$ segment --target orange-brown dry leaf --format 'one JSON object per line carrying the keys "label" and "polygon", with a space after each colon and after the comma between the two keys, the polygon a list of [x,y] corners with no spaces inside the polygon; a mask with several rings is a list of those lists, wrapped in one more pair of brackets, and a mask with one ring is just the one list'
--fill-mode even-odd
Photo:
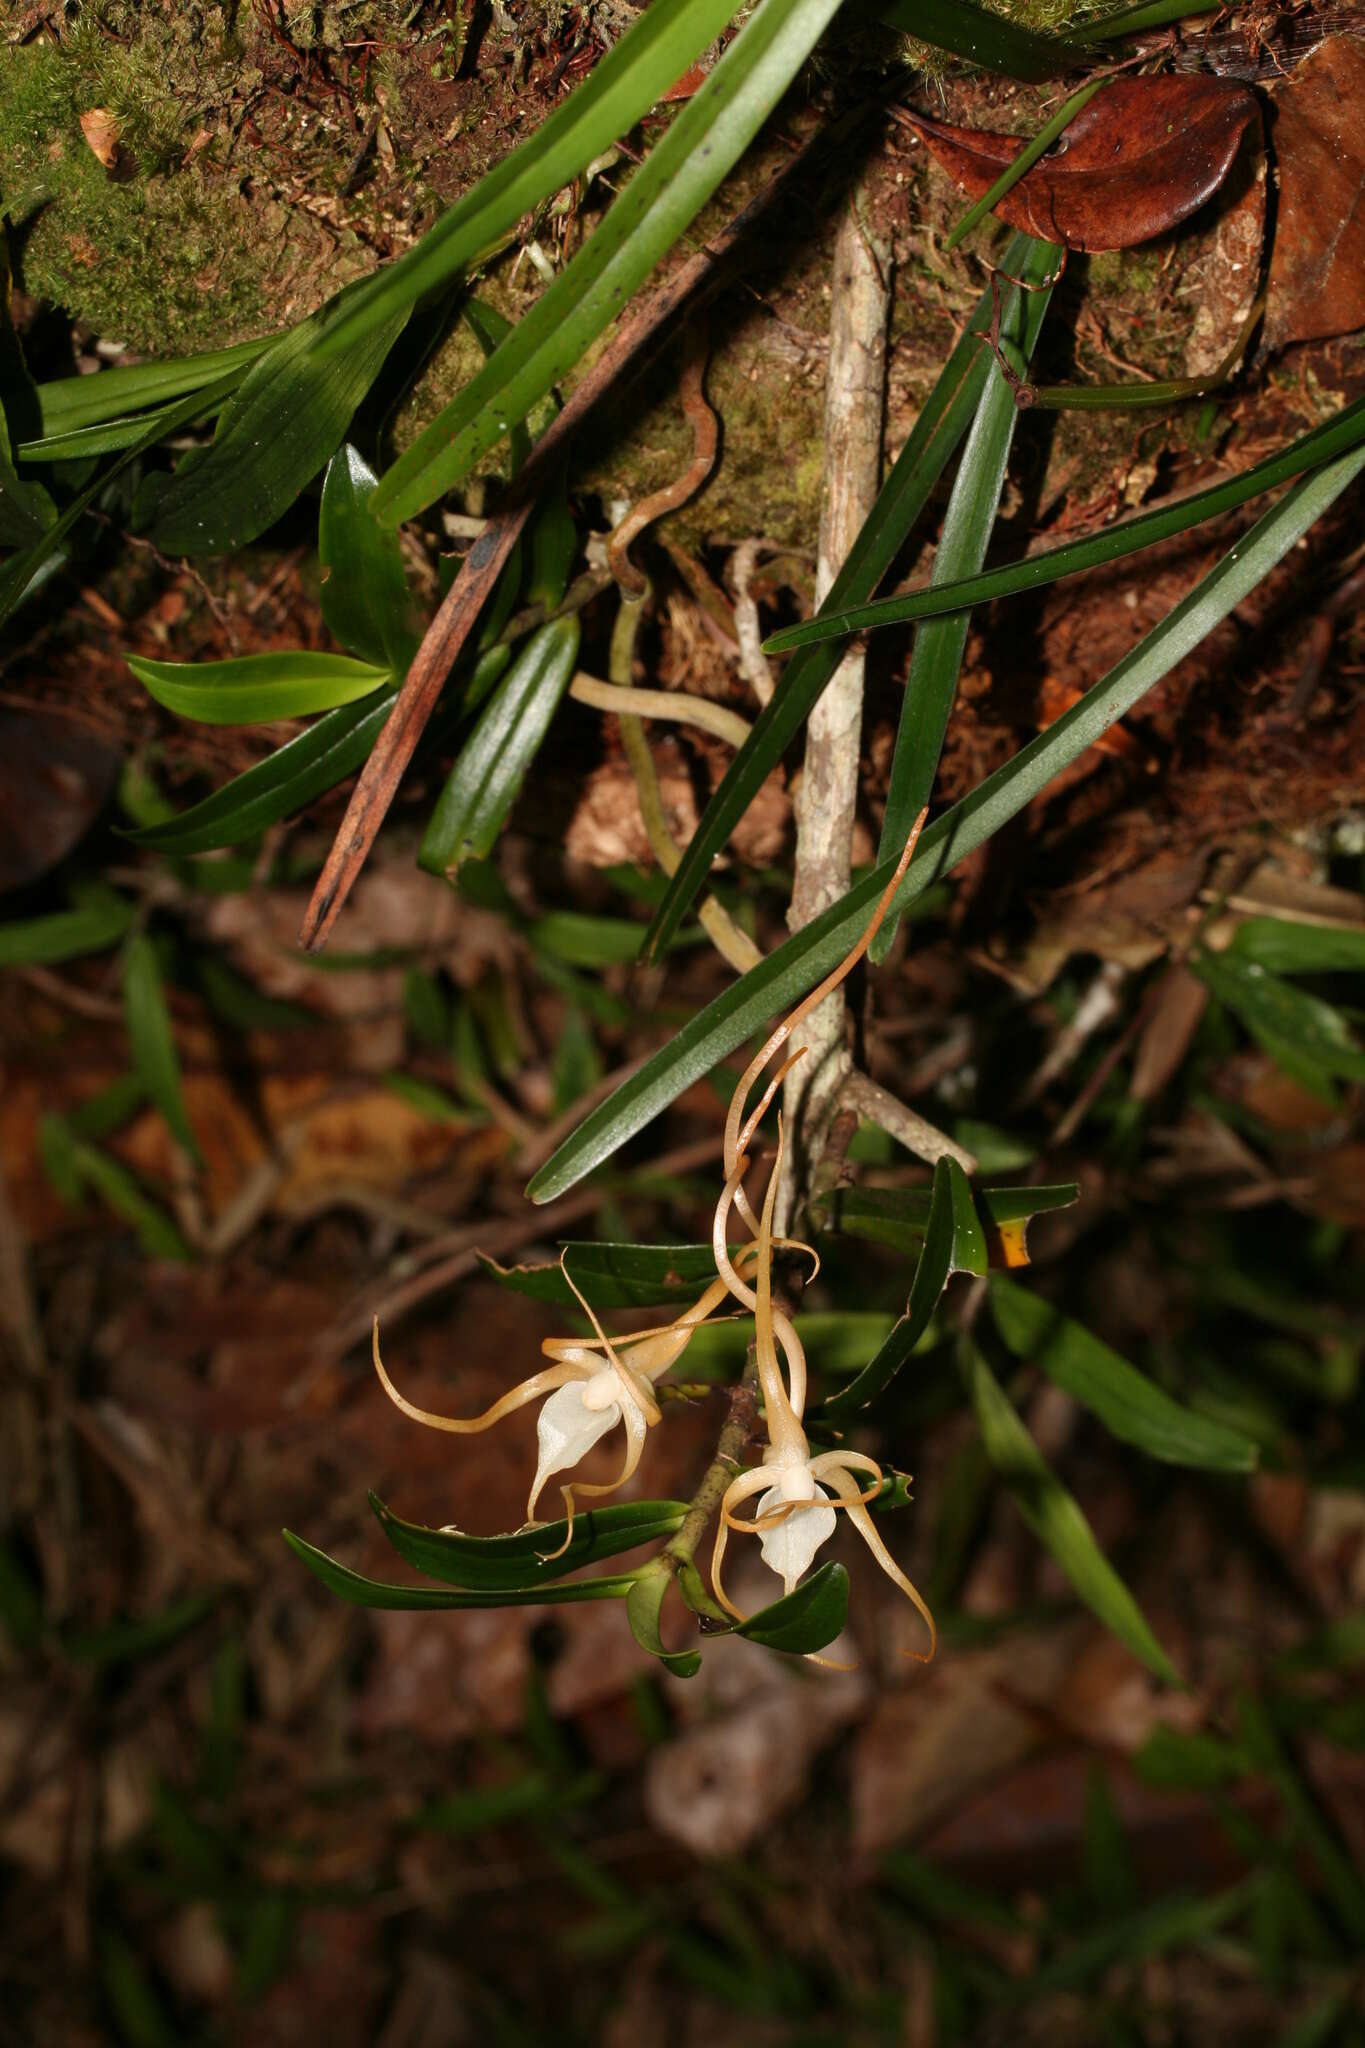
{"label": "orange-brown dry leaf", "polygon": [[[1117,79],[1084,107],[1057,142],[1012,188],[993,211],[1012,226],[1079,251],[1101,251],[1140,244],[1168,231],[1202,205],[1222,185],[1236,157],[1243,132],[1258,113],[1255,97],[1240,85],[1206,76]],[[984,194],[1017,156],[1028,138],[949,126],[915,113],[910,118],[935,156],[974,200]]]}
{"label": "orange-brown dry leaf", "polygon": [[90,149],[104,167],[111,171],[118,165],[121,128],[117,117],[107,109],[96,107],[79,115],[81,130]]}
{"label": "orange-brown dry leaf", "polygon": [[1267,288],[1266,339],[1271,346],[1344,334],[1365,325],[1365,45],[1343,36],[1326,39],[1275,93],[1270,133],[1279,176],[1279,201]]}

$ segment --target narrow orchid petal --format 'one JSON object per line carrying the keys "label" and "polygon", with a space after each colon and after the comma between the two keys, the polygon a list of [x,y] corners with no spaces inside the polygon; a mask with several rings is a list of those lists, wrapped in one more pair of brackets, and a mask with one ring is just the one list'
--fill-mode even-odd
{"label": "narrow orchid petal", "polygon": [[862,1502],[856,1482],[849,1473],[831,1462],[826,1468],[826,1475],[847,1511],[849,1519],[869,1548],[880,1567],[907,1597],[925,1622],[929,1635],[929,1648],[926,1653],[909,1652],[917,1661],[928,1662],[934,1657],[937,1638],[936,1626],[931,1613],[918,1590],[892,1559]]}
{"label": "narrow orchid petal", "polygon": [[451,1418],[421,1409],[400,1394],[389,1377],[379,1351],[378,1323],[376,1318],[373,1339],[373,1360],[378,1377],[388,1397],[405,1415],[426,1426],[450,1433],[465,1434],[482,1432],[507,1415],[570,1381],[587,1379],[600,1369],[595,1362],[584,1365],[566,1362],[532,1375],[480,1414],[472,1418]]}
{"label": "narrow orchid petal", "polygon": [[[882,1467],[872,1458],[864,1454],[839,1449],[822,1453],[811,1459],[809,1469],[815,1478],[833,1477],[835,1470],[864,1472],[870,1475],[870,1483],[855,1497],[863,1503],[871,1503],[880,1491],[884,1478]],[[841,1498],[835,1505],[847,1507],[851,1501]]]}
{"label": "narrow orchid petal", "polygon": [[765,1515],[775,1515],[786,1507],[791,1511],[759,1531],[762,1559],[783,1581],[785,1592],[790,1594],[812,1564],[817,1549],[834,1534],[837,1519],[833,1508],[825,1504],[829,1495],[816,1484],[813,1500],[793,1503],[779,1484],[770,1488],[757,1502],[756,1518],[761,1525]]}
{"label": "narrow orchid petal", "polygon": [[564,1386],[546,1401],[540,1412],[537,1425],[539,1461],[528,1504],[527,1520],[534,1521],[537,1501],[547,1479],[556,1472],[576,1466],[590,1449],[622,1420],[622,1404],[612,1399],[600,1407],[588,1407],[584,1402],[585,1387],[582,1383]]}
{"label": "narrow orchid petal", "polygon": [[735,1619],[741,1621],[747,1618],[730,1600],[723,1586],[722,1567],[730,1526],[744,1526],[732,1521],[735,1507],[743,1500],[768,1487],[772,1481],[770,1468],[754,1467],[737,1475],[722,1499],[711,1565],[712,1586],[717,1601]]}

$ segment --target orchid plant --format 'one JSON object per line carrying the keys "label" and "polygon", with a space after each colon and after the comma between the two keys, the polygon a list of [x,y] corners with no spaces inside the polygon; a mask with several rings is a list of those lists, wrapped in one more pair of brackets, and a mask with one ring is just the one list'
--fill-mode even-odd
{"label": "orchid plant", "polygon": [[[829,976],[777,1026],[739,1080],[729,1105],[724,1134],[722,1188],[713,1219],[712,1250],[717,1276],[691,1305],[666,1324],[612,1339],[561,1257],[559,1271],[592,1325],[592,1337],[546,1338],[541,1349],[550,1361],[478,1415],[460,1419],[421,1409],[399,1392],[383,1363],[375,1321],[373,1363],[385,1392],[404,1414],[426,1426],[456,1434],[476,1434],[537,1400],[543,1400],[537,1422],[538,1460],[527,1503],[527,1530],[535,1529],[538,1504],[551,1477],[572,1470],[619,1425],[625,1432],[625,1453],[617,1476],[605,1482],[571,1481],[560,1486],[567,1524],[558,1548],[537,1554],[546,1565],[570,1552],[579,1500],[616,1494],[637,1471],[649,1430],[661,1417],[659,1382],[680,1361],[697,1329],[731,1297],[754,1319],[754,1367],[768,1439],[761,1464],[736,1475],[721,1498],[711,1577],[722,1614],[743,1625],[747,1619],[724,1591],[721,1567],[730,1530],[758,1532],[763,1560],[781,1579],[786,1596],[793,1595],[836,1526],[836,1509],[844,1509],[880,1565],[923,1615],[934,1651],[934,1622],[919,1592],[892,1559],[866,1511],[885,1483],[882,1468],[868,1455],[838,1447],[813,1454],[803,1424],[807,1384],[806,1355],[793,1320],[773,1298],[772,1260],[775,1249],[802,1251],[819,1267],[813,1247],[774,1235],[774,1207],[784,1145],[780,1118],[776,1160],[759,1214],[744,1191],[751,1145],[782,1080],[807,1047],[794,1043],[749,1109],[752,1088],[818,1003],[840,984],[862,957],[885,918],[925,820],[921,816],[863,934]],[[735,1211],[751,1235],[732,1246],[728,1226]],[[753,1520],[738,1518],[736,1507],[760,1494]]]}

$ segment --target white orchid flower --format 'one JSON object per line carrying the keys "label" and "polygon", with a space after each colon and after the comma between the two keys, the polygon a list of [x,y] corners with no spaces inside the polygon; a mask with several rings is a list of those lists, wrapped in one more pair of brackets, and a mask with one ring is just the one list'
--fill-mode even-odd
{"label": "white orchid flower", "polygon": [[526,1521],[532,1524],[546,1480],[577,1465],[618,1424],[624,1426],[626,1442],[622,1467],[613,1481],[594,1484],[579,1482],[562,1487],[571,1539],[576,1497],[613,1494],[632,1477],[640,1461],[648,1429],[661,1417],[654,1384],[682,1355],[695,1330],[726,1296],[724,1281],[713,1281],[695,1304],[667,1325],[632,1334],[613,1344],[561,1260],[564,1276],[592,1322],[595,1336],[588,1339],[546,1339],[541,1349],[555,1362],[528,1377],[480,1414],[470,1418],[449,1417],[424,1410],[407,1400],[392,1383],[380,1355],[377,1320],[374,1329],[373,1355],[376,1372],[388,1396],[402,1412],[423,1425],[454,1434],[481,1433],[506,1416],[547,1395],[538,1418],[538,1464],[528,1499]]}

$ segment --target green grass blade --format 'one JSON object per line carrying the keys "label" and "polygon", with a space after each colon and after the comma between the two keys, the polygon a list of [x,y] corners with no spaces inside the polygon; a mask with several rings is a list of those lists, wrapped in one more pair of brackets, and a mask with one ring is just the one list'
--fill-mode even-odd
{"label": "green grass blade", "polygon": [[134,843],[170,855],[189,855],[241,844],[330,789],[359,767],[368,755],[397,697],[392,687],[328,714],[275,752],[173,819],[129,834]]}
{"label": "green grass blade", "polygon": [[1229,481],[1137,515],[1093,535],[956,583],[870,603],[835,608],[829,602],[814,619],[773,634],[764,644],[765,653],[779,653],[803,649],[864,630],[905,623],[1043,587],[1063,577],[1110,563],[1232,511],[1256,496],[1292,480],[1365,442],[1365,400],[1359,400],[1271,457]]}
{"label": "green grass blade", "polygon": [[[819,617],[838,615],[869,598],[889,570],[967,428],[993,365],[988,351],[971,332],[991,320],[990,290],[979,298],[869,516],[834,580]],[[790,664],[708,803],[655,916],[646,948],[646,958],[657,958],[709,877],[712,862],[809,714],[838,666],[841,652],[831,643]],[[1016,273],[1032,246],[1032,238],[1017,234],[1007,246],[1001,268]],[[1002,322],[1017,318],[1018,289],[1009,285],[1002,296]]]}
{"label": "green grass blade", "polygon": [[1102,1553],[1078,1504],[1050,1469],[1028,1431],[977,1350],[964,1345],[963,1369],[988,1456],[1007,1484],[1026,1522],[1058,1563],[1081,1599],[1154,1675],[1174,1685],[1181,1681],[1126,1586]]}
{"label": "green grass blade", "polygon": [[972,0],[877,0],[876,13],[886,25],[965,59],[981,68],[1026,82],[1046,80],[1074,66],[1092,60],[1092,53],[1079,43],[1025,29],[995,13],[972,4]]}
{"label": "green grass blade", "polygon": [[1041,1369],[1059,1386],[1093,1412],[1113,1435],[1163,1462],[1221,1472],[1251,1472],[1258,1462],[1258,1446],[1239,1432],[1183,1406],[1084,1327],[1001,1274],[990,1280],[990,1300],[996,1327],[1007,1348],[1016,1357]]}
{"label": "green grass blade", "polygon": [[[16,450],[20,459],[26,461],[76,461],[123,451],[144,436],[154,424],[168,432],[173,431],[175,405],[167,404],[154,413],[144,413],[115,419],[105,424],[94,424],[21,442]],[[230,394],[225,391],[221,403],[225,403]]]}
{"label": "green grass blade", "polygon": [[132,921],[132,904],[112,892],[78,908],[0,925],[0,968],[54,965],[108,948],[124,935]]}
{"label": "green grass blade", "polygon": [[1071,31],[1073,41],[1082,45],[1115,39],[1152,28],[1166,26],[1192,16],[1224,12],[1224,0],[1142,0],[1142,4],[1127,7],[1078,26]]}
{"label": "green grass blade", "polygon": [[[1357,450],[1299,482],[1142,641],[1073,707],[927,829],[896,898],[899,912],[1017,815],[1048,783],[1125,714],[1246,597],[1365,468],[1365,451]],[[531,1180],[527,1192],[537,1201],[549,1200],[577,1182],[774,1016],[790,1007],[851,949],[895,866],[890,859],[873,870],[835,904],[699,1013],[581,1124]]]}
{"label": "green grass blade", "polygon": [[971,230],[1002,200],[1019,180],[1040,158],[1106,81],[1095,79],[1065,100],[1052,117],[1045,122],[996,181],[968,210],[958,222],[943,245],[945,254],[954,250]]}
{"label": "green grass blade", "polygon": [[156,701],[180,716],[211,724],[252,724],[328,711],[370,696],[390,680],[388,671],[350,657],[312,650],[274,652],[210,663],[186,664],[129,657],[128,667]]}
{"label": "green grass blade", "polygon": [[1228,950],[1235,959],[1257,964],[1273,973],[1287,975],[1333,972],[1365,972],[1365,926],[1320,926],[1272,916],[1249,918],[1238,927]]}
{"label": "green grass blade", "polygon": [[1234,1012],[1264,1051],[1295,1075],[1308,1068],[1322,1076],[1365,1082],[1365,1050],[1358,1044],[1343,1013],[1333,1005],[1267,971],[1263,965],[1230,952],[1217,953],[1201,948],[1190,957],[1189,966],[1221,1002]]}
{"label": "green grass blade", "polygon": [[554,113],[443,216],[412,251],[360,286],[324,346],[344,347],[373,320],[414,302],[453,280],[480,255],[513,230],[522,217],[578,175],[640,120],[726,26],[736,10],[735,0],[655,0]]}
{"label": "green grass blade", "polygon": [[443,495],[578,362],[683,233],[749,144],[793,79],[840,4],[840,0],[764,0],[572,261],[459,395],[384,475],[374,502],[380,519],[393,524],[415,517]]}
{"label": "green grass blade", "polygon": [[[881,857],[902,849],[918,816],[930,800],[953,702],[970,623],[970,611],[963,610],[923,623],[916,633],[910,671],[905,687],[880,842]],[[995,525],[1018,414],[1011,387],[998,369],[987,375],[954,484],[935,557],[933,580],[945,584],[979,572]],[[1060,252],[1049,243],[1033,242],[1017,275],[1029,289],[1001,322],[1001,345],[1017,371],[1031,358],[1050,298]],[[897,918],[889,916],[868,952],[874,965],[884,961],[895,938]]]}
{"label": "green grass blade", "polygon": [[78,1199],[82,1187],[92,1188],[115,1213],[133,1228],[144,1251],[149,1257],[189,1261],[190,1252],[174,1222],[144,1191],[140,1182],[121,1161],[94,1145],[77,1138],[63,1119],[49,1114],[40,1124],[39,1145],[45,1170],[65,1199]]}
{"label": "green grass blade", "polygon": [[463,859],[488,857],[574,673],[580,638],[580,621],[575,614],[543,626],[526,644],[488,702],[457,759],[428,824],[417,856],[420,867],[452,880]]}
{"label": "green grass blade", "polygon": [[132,1050],[134,1071],[178,1143],[194,1162],[201,1162],[200,1150],[186,1109],[174,1035],[154,945],[147,933],[140,933],[131,940],[125,952],[122,981],[125,1016]]}
{"label": "green grass blade", "polygon": [[285,334],[249,368],[223,408],[212,444],[185,455],[172,475],[158,474],[145,478],[134,501],[134,523],[159,549],[178,554],[231,553],[271,526],[327,462],[344,437],[357,408],[406,322],[409,307],[361,329],[344,350],[323,351],[321,345],[348,300],[346,292]]}

